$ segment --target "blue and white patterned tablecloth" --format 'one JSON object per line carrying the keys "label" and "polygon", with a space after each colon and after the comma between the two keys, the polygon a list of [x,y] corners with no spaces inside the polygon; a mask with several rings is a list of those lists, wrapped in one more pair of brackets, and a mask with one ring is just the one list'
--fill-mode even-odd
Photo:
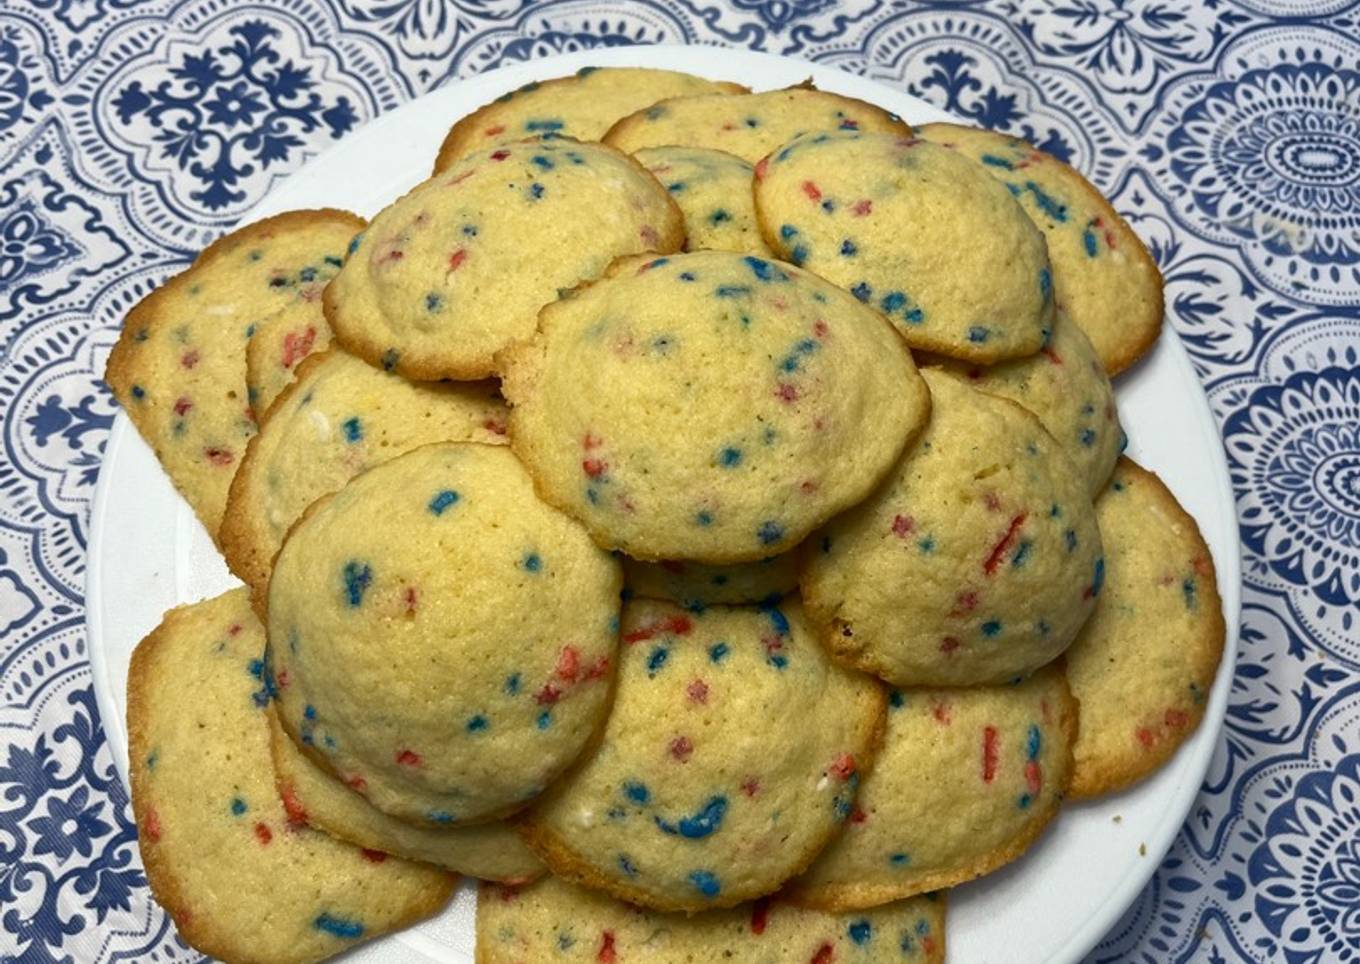
{"label": "blue and white patterned tablecloth", "polygon": [[0,961],[193,960],[146,889],[126,794],[116,777],[92,697],[82,601],[90,498],[115,406],[99,376],[125,310],[326,144],[434,86],[500,65],[567,50],[653,42],[725,44],[793,55],[867,74],[981,124],[1020,134],[1087,172],[1150,244],[1166,277],[1169,324],[1188,347],[1224,432],[1246,556],[1241,650],[1223,738],[1192,814],[1150,886],[1093,955],[1094,960],[1314,962],[1360,959],[1360,394],[1360,0],[997,0],[836,4],[826,0],[653,0],[637,3],[504,0],[0,0],[0,651]]}

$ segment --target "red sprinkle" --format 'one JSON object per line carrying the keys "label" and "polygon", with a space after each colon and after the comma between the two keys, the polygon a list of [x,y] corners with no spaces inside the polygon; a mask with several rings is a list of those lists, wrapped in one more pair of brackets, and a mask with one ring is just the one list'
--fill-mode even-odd
{"label": "red sprinkle", "polygon": [[841,780],[847,780],[851,775],[855,773],[856,765],[853,755],[848,753],[844,753],[837,758],[830,769],[831,774]]}
{"label": "red sprinkle", "polygon": [[174,404],[173,409],[176,415],[183,416],[194,406],[188,397],[182,395]]}
{"label": "red sprinkle", "polygon": [[278,672],[276,680],[277,687],[281,690],[286,688],[289,684],[289,672],[285,669]]}
{"label": "red sprinkle", "polygon": [[416,587],[406,587],[404,594],[405,611],[409,615],[413,615],[417,607],[418,593]]}
{"label": "red sprinkle", "polygon": [[272,840],[272,833],[268,826],[262,822],[257,822],[254,827],[254,834],[262,845],[268,845]]}
{"label": "red sprinkle", "polygon": [[317,333],[315,328],[309,326],[304,333],[288,332],[285,336],[282,363],[283,367],[290,369],[299,361],[312,351]]}
{"label": "red sprinkle", "polygon": [[769,897],[762,897],[753,902],[750,925],[753,933],[758,936],[764,934],[768,921],[770,902]]}
{"label": "red sprinkle", "polygon": [[497,435],[504,436],[508,434],[508,428],[505,423],[488,417],[483,423],[483,428]]}
{"label": "red sprinkle", "polygon": [[505,131],[504,125],[496,125],[485,129],[485,136],[497,136]]}
{"label": "red sprinkle", "polygon": [[420,755],[409,749],[402,749],[396,754],[395,759],[396,763],[400,765],[415,767],[419,767],[423,766],[423,761]]}
{"label": "red sprinkle", "polygon": [[602,934],[600,947],[597,956],[597,960],[603,964],[615,964],[617,959],[615,948],[615,937],[612,930],[605,930]]}
{"label": "red sprinkle", "polygon": [[602,678],[606,675],[610,666],[610,658],[607,656],[601,656],[587,669],[582,677],[583,681],[590,681]]}
{"label": "red sprinkle", "polygon": [[1021,527],[1027,519],[1027,512],[1022,512],[1011,520],[1007,531],[1003,537],[993,548],[990,554],[983,564],[983,571],[989,576],[994,574],[1000,563],[1002,558],[1013,542]]}
{"label": "red sprinkle", "polygon": [[360,775],[356,774],[346,780],[347,785],[353,789],[360,792],[366,789],[366,780]]}
{"label": "red sprinkle", "polygon": [[942,653],[949,654],[955,652],[961,645],[960,640],[952,636],[947,636],[942,639],[939,648]]}
{"label": "red sprinkle", "polygon": [[948,615],[953,616],[960,616],[972,612],[976,607],[978,603],[978,597],[976,591],[968,590],[957,595],[955,605]]}
{"label": "red sprinkle", "polygon": [[463,265],[467,258],[467,253],[465,249],[459,248],[451,253],[448,260],[448,271],[452,272],[456,271]]}
{"label": "red sprinkle", "polygon": [[154,843],[159,841],[161,837],[161,827],[157,813],[154,808],[149,808],[144,819],[142,828],[148,841]]}
{"label": "red sprinkle", "polygon": [[510,151],[502,149],[494,152],[490,155],[491,159],[498,162],[503,161],[511,156]]}
{"label": "red sprinkle", "polygon": [[[446,182],[445,186],[450,187],[455,186],[472,176],[474,172],[470,170],[461,173],[455,176]],[[422,225],[427,219],[426,215],[423,213],[416,218],[417,225]]]}
{"label": "red sprinkle", "polygon": [[194,368],[200,359],[200,353],[195,349],[184,352],[181,358],[181,364],[183,368],[190,369]]}
{"label": "red sprinkle", "polygon": [[689,616],[681,614],[664,618],[656,623],[633,630],[623,635],[623,641],[628,644],[633,644],[653,638],[661,634],[687,635],[693,629],[693,623]]}
{"label": "red sprinkle", "polygon": [[298,799],[291,783],[280,788],[280,796],[291,826],[296,828],[307,823],[309,818],[306,810]]}
{"label": "red sprinkle", "polygon": [[775,394],[781,401],[788,402],[792,402],[797,400],[799,396],[798,389],[794,385],[787,383],[780,383]]}
{"label": "red sprinkle", "polygon": [[932,706],[932,714],[938,723],[948,725],[951,721],[951,708],[947,701],[938,699],[933,701]]}
{"label": "red sprinkle", "polygon": [[868,199],[863,199],[853,204],[852,211],[855,216],[866,216],[872,212],[872,201]]}
{"label": "red sprinkle", "polygon": [[862,824],[866,822],[868,818],[867,813],[857,804],[852,807],[849,820],[854,824]]}
{"label": "red sprinkle", "polygon": [[814,335],[818,338],[823,338],[829,333],[829,328],[825,321],[819,319],[814,324]]}
{"label": "red sprinkle", "polygon": [[1188,715],[1183,711],[1174,708],[1166,710],[1165,717],[1166,726],[1177,729],[1184,727],[1188,721]]}
{"label": "red sprinkle", "polygon": [[225,466],[231,464],[234,460],[234,455],[229,451],[224,449],[213,447],[209,447],[204,450],[204,454],[209,461],[218,466]]}
{"label": "red sprinkle", "polygon": [[367,848],[361,848],[361,853],[364,858],[369,861],[376,864],[381,864],[387,859],[388,855],[384,852]]}
{"label": "red sprinkle", "polygon": [[892,525],[892,532],[899,537],[905,538],[910,533],[914,530],[914,519],[910,516],[904,516],[899,514],[895,516]]}
{"label": "red sprinkle", "polygon": [[579,651],[573,646],[568,645],[563,647],[559,655],[554,673],[557,677],[567,683],[572,683],[577,680],[580,670]]}
{"label": "red sprinkle", "polygon": [[995,727],[989,725],[984,728],[983,739],[983,761],[982,778],[984,782],[991,783],[995,778],[998,760],[997,731]]}
{"label": "red sprinkle", "polygon": [[822,193],[816,184],[809,180],[805,180],[801,185],[802,191],[811,201],[816,202],[822,200]]}
{"label": "red sprinkle", "polygon": [[1156,736],[1151,730],[1145,727],[1141,727],[1136,730],[1135,736],[1144,748],[1151,748],[1156,741]]}
{"label": "red sprinkle", "polygon": [[833,961],[834,951],[832,944],[824,943],[818,949],[811,959],[809,964],[829,964]]}
{"label": "red sprinkle", "polygon": [[592,458],[583,460],[582,465],[583,470],[587,476],[593,479],[602,476],[608,470],[608,463],[602,460]]}
{"label": "red sprinkle", "polygon": [[687,694],[691,702],[699,704],[707,704],[709,690],[707,684],[701,679],[695,679],[687,686]]}
{"label": "red sprinkle", "polygon": [[242,626],[238,623],[233,623],[227,630],[228,635],[233,637],[239,634],[242,630]]}
{"label": "red sprinkle", "polygon": [[760,789],[760,783],[755,777],[749,777],[741,784],[741,788],[748,798],[752,798],[757,795]]}
{"label": "red sprinkle", "polygon": [[769,156],[767,155],[760,160],[756,165],[754,169],[754,175],[756,180],[763,180],[767,174],[769,162]]}
{"label": "red sprinkle", "polygon": [[1054,365],[1062,365],[1063,363],[1062,359],[1051,347],[1045,347],[1041,349],[1041,353],[1051,361]]}
{"label": "red sprinkle", "polygon": [[816,492],[820,486],[815,480],[805,480],[800,485],[800,491],[805,494],[810,495]]}
{"label": "red sprinkle", "polygon": [[669,745],[669,752],[671,756],[681,763],[687,762],[693,752],[693,745],[690,739],[684,736],[673,738]]}
{"label": "red sprinkle", "polygon": [[602,439],[599,438],[588,432],[583,439],[583,448],[587,450],[591,450],[602,444]]}
{"label": "red sprinkle", "polygon": [[1040,767],[1036,760],[1028,760],[1025,766],[1025,777],[1028,790],[1032,796],[1037,796],[1040,792],[1042,788],[1042,775]]}
{"label": "red sprinkle", "polygon": [[546,683],[535,695],[535,701],[540,705],[551,705],[556,703],[562,695],[562,691],[550,683]]}

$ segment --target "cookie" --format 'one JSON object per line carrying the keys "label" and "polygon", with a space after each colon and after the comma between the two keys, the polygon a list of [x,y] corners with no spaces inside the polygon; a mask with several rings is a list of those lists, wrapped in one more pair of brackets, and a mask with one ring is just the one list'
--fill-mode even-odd
{"label": "cookie", "polygon": [[622,560],[626,585],[635,595],[677,602],[692,610],[701,610],[708,605],[752,603],[776,599],[797,587],[796,556],[791,552],[754,562],[729,565],[707,565],[700,563],[671,560],[654,563],[640,562],[625,556]]}
{"label": "cookie", "polygon": [[433,169],[437,175],[468,154],[522,138],[545,135],[566,135],[582,141],[598,141],[615,121],[660,100],[677,96],[740,93],[748,92],[743,85],[704,78],[677,71],[628,67],[586,67],[569,76],[539,82],[535,81],[496,99],[456,122],[444,138]]}
{"label": "cookie", "polygon": [[269,660],[277,684],[280,720],[296,743],[385,813],[425,826],[458,826],[497,819],[525,806],[578,757],[609,711],[622,579],[618,563],[593,545],[580,526],[535,498],[529,479],[508,448],[470,443],[446,443],[421,447],[369,470],[313,505],[292,529],[275,562],[268,593]]}
{"label": "cookie", "polygon": [[596,750],[520,818],[525,839],[554,873],[652,909],[693,911],[729,906],[767,894],[803,869],[836,833],[851,810],[858,783],[872,761],[884,717],[884,691],[874,680],[831,663],[806,623],[798,601],[763,607],[713,607],[694,615],[668,602],[637,600],[625,605],[616,700]]}
{"label": "cookie", "polygon": [[1156,475],[1121,457],[1112,480],[1095,504],[1106,553],[1109,577],[1099,606],[1066,655],[1069,679],[1082,708],[1076,746],[1072,795],[1085,798],[1124,789],[1160,767],[1193,732],[1202,720],[1224,646],[1225,626],[1212,557],[1193,519]]}
{"label": "cookie", "polygon": [[965,882],[1001,867],[1022,855],[1056,816],[1072,773],[1072,745],[1077,725],[1077,707],[1060,668],[1047,667],[1020,683],[995,687],[895,690],[891,695],[886,735],[873,773],[866,778],[845,831],[787,891],[791,900],[832,911],[869,907]]}
{"label": "cookie", "polygon": [[800,908],[777,899],[691,916],[643,910],[555,878],[548,878],[523,889],[484,884],[477,903],[476,964],[520,964],[531,961],[631,964],[689,964],[730,961],[746,964],[878,964],[885,961],[941,964],[945,956],[945,895],[916,897],[864,912],[839,915]]}
{"label": "cookie", "polygon": [[1108,373],[1114,376],[1147,352],[1160,334],[1163,316],[1162,280],[1158,267],[1143,242],[1093,185],[1072,167],[1014,137],[997,132],[951,124],[937,123],[923,126],[918,132],[922,138],[951,148],[979,162],[1015,196],[1046,237],[1052,268],[1056,303],[1087,334]]}
{"label": "cookie", "polygon": [[690,96],[663,100],[620,119],[602,137],[603,142],[629,153],[652,147],[675,146],[707,148],[729,152],[753,164],[802,132],[840,130],[889,133],[905,137],[911,136],[911,127],[894,114],[863,101],[803,85],[780,90],[725,96]]}
{"label": "cookie", "polygon": [[246,382],[249,400],[259,422],[263,422],[273,402],[294,379],[298,365],[310,355],[325,350],[331,342],[331,332],[318,302],[299,301],[267,318],[258,325],[246,348]]}
{"label": "cookie", "polygon": [[582,521],[599,543],[643,560],[682,559],[722,563],[758,560],[791,548],[824,520],[867,496],[928,414],[928,394],[904,345],[882,318],[824,280],[790,266],[729,252],[700,252],[640,262],[543,309],[535,337],[502,354],[503,392],[511,404],[511,443],[545,499]]}
{"label": "cookie", "polygon": [[297,367],[297,381],[284,391],[248,447],[230,489],[227,512],[222,524],[220,542],[230,569],[252,588],[257,612],[263,614],[270,569],[289,528],[317,498],[336,491],[361,471],[423,445],[444,441],[473,441],[497,444],[505,441],[507,413],[493,383],[414,383],[372,367],[337,349],[309,357]]}
{"label": "cookie", "polygon": [[821,132],[799,136],[756,166],[755,203],[762,232],[775,253],[843,287],[888,317],[911,346],[984,364],[1031,354],[1041,349],[1054,312],[1050,269],[1043,237],[1016,200],[978,164],[949,149],[908,137],[850,131]]}
{"label": "cookie", "polygon": [[1080,471],[1092,498],[1104,488],[1128,439],[1119,423],[1112,384],[1086,336],[1063,312],[1057,312],[1047,344],[1037,354],[990,366],[973,365],[935,357],[929,362],[966,377],[973,388],[1010,399],[1033,412]]}
{"label": "cookie", "polygon": [[1064,652],[1094,607],[1104,575],[1100,536],[1084,479],[1034,415],[1009,400],[983,393],[940,371],[924,370],[934,403],[928,427],[870,499],[830,523],[804,546],[799,581],[808,614],[837,658],[899,685],[969,685],[1004,682],[1037,669]]}
{"label": "cookie", "polygon": [[224,236],[204,250],[189,268],[156,289],[129,312],[119,339],[109,357],[104,379],[175,485],[215,539],[223,515],[228,488],[250,437],[256,432],[256,414],[248,403],[245,376],[246,344],[258,324],[297,301],[313,302],[327,279],[337,271],[346,244],[365,222],[348,212],[328,209],[290,212],[258,222]]}
{"label": "cookie", "polygon": [[771,253],[761,236],[756,219],[752,191],[753,169],[750,163],[723,151],[701,148],[667,146],[642,149],[633,155],[666,187],[684,215],[687,250],[728,250],[768,257]]}
{"label": "cookie", "polygon": [[457,878],[436,868],[367,852],[294,821],[274,789],[263,708],[270,703],[263,672],[264,631],[251,612],[245,590],[238,589],[210,600],[172,610],[133,653],[129,672],[128,713],[131,788],[141,856],[153,894],[173,919],[181,938],[203,954],[238,961],[315,962],[433,914],[448,900]]}
{"label": "cookie", "polygon": [[482,378],[494,373],[494,352],[534,331],[536,311],[563,290],[598,275],[617,255],[677,251],[684,242],[683,216],[664,188],[639,163],[611,148],[564,139],[522,141],[469,155],[385,208],[351,247],[343,268],[326,290],[322,303],[338,344],[370,363],[418,380]]}
{"label": "cookie", "polygon": [[507,883],[523,884],[540,877],[545,868],[508,825],[498,822],[463,828],[418,827],[390,816],[371,806],[364,798],[326,772],[301,751],[283,729],[272,706],[266,712],[270,727],[270,742],[277,788],[291,817],[364,848],[441,866],[462,874]]}

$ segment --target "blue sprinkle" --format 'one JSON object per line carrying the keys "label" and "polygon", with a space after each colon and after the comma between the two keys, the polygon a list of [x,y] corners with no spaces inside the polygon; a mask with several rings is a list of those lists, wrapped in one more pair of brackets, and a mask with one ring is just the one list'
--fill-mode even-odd
{"label": "blue sprinkle", "polygon": [[442,809],[437,811],[432,811],[427,814],[427,819],[431,822],[443,825],[451,824],[454,819],[452,814]]}
{"label": "blue sprinkle", "polygon": [[715,226],[724,222],[730,221],[731,217],[729,213],[723,209],[720,208],[715,210],[710,214],[708,219],[710,223]]}
{"label": "blue sprinkle", "polygon": [[889,695],[889,704],[894,709],[898,709],[905,705],[906,699],[904,693],[898,689],[892,689]]}
{"label": "blue sprinkle", "polygon": [[535,200],[540,199],[543,195],[545,190],[542,184],[537,182],[532,182],[529,188],[529,192],[531,199]]}
{"label": "blue sprinkle", "polygon": [[669,649],[664,646],[658,646],[653,649],[648,658],[647,663],[647,668],[650,676],[654,676],[657,671],[665,664],[669,656]]}
{"label": "blue sprinkle", "polygon": [[664,266],[670,262],[669,258],[662,257],[655,259],[648,263],[645,267],[649,270]]}
{"label": "blue sprinkle", "polygon": [[729,298],[749,294],[751,290],[749,286],[743,285],[724,285],[718,287],[715,291],[716,296],[722,298]]}
{"label": "blue sprinkle", "polygon": [[[1066,221],[1068,217],[1066,206],[1062,204],[1044,192],[1040,186],[1033,181],[1026,181],[1025,188],[1033,195],[1037,207],[1054,220],[1061,223]],[[1047,275],[1046,268],[1041,274]]]}
{"label": "blue sprinkle", "polygon": [[981,631],[984,636],[990,638],[997,636],[1000,632],[1002,627],[1000,621],[993,619],[982,624]]}
{"label": "blue sprinkle", "polygon": [[626,876],[632,877],[636,876],[638,872],[636,866],[628,856],[624,854],[619,854],[618,859],[619,867]]}
{"label": "blue sprinkle", "polygon": [[537,553],[531,552],[524,556],[521,563],[522,568],[531,573],[536,573],[540,571],[542,567],[542,562],[540,557]]}
{"label": "blue sprinkle", "polygon": [[1074,550],[1078,543],[1077,537],[1075,531],[1069,528],[1065,533],[1065,541],[1066,547],[1069,552]]}
{"label": "blue sprinkle", "polygon": [[686,271],[679,274],[678,277],[682,282],[692,282],[696,280],[696,276],[691,272]]}
{"label": "blue sprinkle", "polygon": [[444,299],[437,293],[431,292],[426,295],[425,302],[425,307],[427,311],[433,312],[439,310],[444,305]]}
{"label": "blue sprinkle", "polygon": [[1098,252],[1098,245],[1096,235],[1088,228],[1083,231],[1083,242],[1086,253],[1090,257],[1095,257]]}
{"label": "blue sprinkle", "polygon": [[346,597],[350,607],[357,607],[361,604],[364,593],[372,581],[372,569],[366,564],[362,564],[356,561],[350,561],[344,566],[343,577]]}
{"label": "blue sprinkle", "polygon": [[757,537],[762,545],[770,545],[778,542],[784,538],[784,530],[776,523],[768,520],[762,524],[757,531]]}
{"label": "blue sprinkle", "polygon": [[747,255],[742,259],[752,271],[757,279],[764,282],[768,282],[775,279],[775,270],[769,262],[759,258]]}
{"label": "blue sprinkle", "polygon": [[724,467],[731,468],[739,465],[742,459],[742,453],[740,449],[732,447],[726,447],[719,454],[719,463]]}
{"label": "blue sprinkle", "polygon": [[1105,568],[1103,558],[1099,558],[1096,560],[1091,590],[1091,594],[1093,598],[1099,596],[1104,583]]}
{"label": "blue sprinkle", "polygon": [[543,170],[551,170],[554,166],[553,162],[547,157],[543,155],[535,155],[531,157],[531,163]]}
{"label": "blue sprinkle", "polygon": [[400,356],[396,348],[389,348],[383,355],[381,360],[384,370],[389,371],[393,370],[397,364]]}
{"label": "blue sprinkle", "polygon": [[1040,753],[1042,742],[1041,731],[1037,725],[1031,724],[1028,730],[1026,748],[1027,758],[1030,760],[1036,760]]}
{"label": "blue sprinkle", "polygon": [[1017,800],[1017,805],[1021,810],[1028,809],[1032,802],[1031,794],[1027,793],[1023,793]]}
{"label": "blue sprinkle", "polygon": [[324,912],[314,919],[313,925],[316,929],[338,938],[352,940],[358,939],[364,935],[364,927],[360,922],[336,916]]}
{"label": "blue sprinkle", "polygon": [[540,731],[545,730],[551,725],[551,711],[545,710],[539,714],[536,720],[536,726]]}
{"label": "blue sprinkle", "polygon": [[472,224],[467,224],[462,227],[462,234],[467,237],[475,237],[478,233],[478,228]]}
{"label": "blue sprinkle", "polygon": [[428,510],[438,517],[443,514],[445,510],[458,502],[460,498],[458,492],[451,490],[442,490],[435,495],[428,504]]}
{"label": "blue sprinkle", "polygon": [[1094,430],[1089,428],[1082,431],[1080,438],[1080,443],[1085,447],[1091,447],[1096,440],[1097,434]]}
{"label": "blue sprinkle", "polygon": [[881,308],[886,312],[890,314],[905,306],[907,299],[905,294],[898,291],[894,291],[883,297],[880,303]]}
{"label": "blue sprinkle", "polygon": [[230,808],[233,815],[239,816],[245,813],[247,809],[247,805],[240,797],[232,799]]}
{"label": "blue sprinkle", "polygon": [[906,866],[909,862],[909,856],[905,853],[899,852],[890,855],[889,862],[895,866]]}
{"label": "blue sprinkle", "polygon": [[363,237],[363,233],[361,232],[353,237],[349,243],[347,249],[347,253],[351,255],[357,252],[362,242]]}
{"label": "blue sprinkle", "polygon": [[1015,169],[1012,162],[1004,158],[989,154],[985,154],[980,157],[981,164],[992,166],[1010,170]]}
{"label": "blue sprinkle", "polygon": [[795,265],[802,266],[808,258],[809,252],[807,246],[799,243],[793,247],[790,252],[790,259]]}
{"label": "blue sprinkle", "polygon": [[467,732],[481,732],[486,730],[489,724],[487,718],[481,714],[477,714],[470,718],[466,725]]}
{"label": "blue sprinkle", "polygon": [[904,315],[904,319],[911,324],[920,324],[925,319],[924,311],[918,307],[911,307]]}
{"label": "blue sprinkle", "polygon": [[695,514],[695,522],[702,527],[706,527],[712,524],[713,520],[712,514],[706,510],[702,510]]}
{"label": "blue sprinkle", "polygon": [[872,289],[866,282],[861,281],[850,289],[852,295],[862,302],[866,302],[872,297]]}
{"label": "blue sprinkle", "polygon": [[729,646],[724,642],[719,642],[709,648],[708,653],[711,662],[716,664],[721,663],[728,654],[730,650]]}
{"label": "blue sprinkle", "polygon": [[967,335],[969,341],[975,343],[981,343],[986,341],[989,336],[989,331],[986,327],[974,325],[969,328]]}
{"label": "blue sprinkle", "polygon": [[1049,516],[1051,518],[1057,518],[1061,516],[1061,508],[1057,503],[1051,505]]}
{"label": "blue sprinkle", "polygon": [[840,253],[842,256],[849,257],[854,256],[857,252],[857,246],[849,239],[844,239],[840,249]]}
{"label": "blue sprinkle", "polygon": [[918,547],[920,551],[926,554],[932,553],[936,547],[936,543],[933,537],[928,536],[918,541]]}
{"label": "blue sprinkle", "polygon": [[1183,595],[1187,609],[1192,610],[1197,609],[1197,586],[1194,578],[1185,578],[1182,583],[1182,589]]}
{"label": "blue sprinkle", "polygon": [[849,938],[857,945],[862,945],[871,939],[872,933],[872,927],[870,923],[867,919],[860,919],[850,924],[847,931]]}
{"label": "blue sprinkle", "polygon": [[762,606],[771,622],[774,629],[779,636],[787,636],[790,631],[790,624],[786,616],[777,608],[771,605]]}
{"label": "blue sprinkle", "polygon": [[586,488],[586,495],[589,502],[593,505],[598,505],[600,497],[598,489],[593,486]]}
{"label": "blue sprinkle", "polygon": [[[564,125],[563,121],[555,119],[548,120],[534,120],[528,121],[525,125],[526,130],[532,132],[537,132],[546,131],[551,132],[560,131]],[[531,90],[535,87],[526,87],[525,90]]]}
{"label": "blue sprinkle", "polygon": [[144,399],[146,393],[142,387],[134,384],[131,389],[131,393],[134,398],[139,400]]}
{"label": "blue sprinkle", "polygon": [[826,213],[833,213],[836,208],[835,200],[829,199],[822,200],[821,207]]}
{"label": "blue sprinkle", "polygon": [[1026,562],[1032,550],[1032,542],[1027,540],[1020,543],[1012,557],[1011,562],[1012,567],[1018,568],[1023,566]]}
{"label": "blue sprinkle", "polygon": [[356,416],[350,418],[343,422],[341,426],[345,440],[349,443],[356,443],[363,439],[363,432],[361,423],[359,418]]}
{"label": "blue sprinkle", "polygon": [[559,934],[557,939],[558,949],[561,951],[567,951],[575,945],[576,939],[571,934]]}
{"label": "blue sprinkle", "polygon": [[794,226],[789,224],[785,224],[780,227],[779,232],[781,239],[788,240],[799,233],[797,228]]}
{"label": "blue sprinkle", "polygon": [[646,785],[640,782],[629,781],[624,783],[622,788],[626,797],[635,804],[644,805],[648,804],[650,800],[650,793]]}
{"label": "blue sprinkle", "polygon": [[1051,627],[1046,620],[1041,619],[1036,622],[1035,628],[1039,635],[1046,636],[1051,631]]}
{"label": "blue sprinkle", "polygon": [[727,799],[722,796],[714,796],[695,814],[682,818],[675,824],[669,823],[658,816],[654,818],[657,826],[662,832],[672,835],[678,835],[687,839],[704,839],[719,829],[724,819],[727,807]]}
{"label": "blue sprinkle", "polygon": [[716,897],[720,892],[721,888],[718,878],[711,872],[704,870],[697,870],[690,873],[689,880],[694,887],[704,896],[710,898]]}
{"label": "blue sprinkle", "polygon": [[309,704],[307,704],[304,709],[304,718],[308,720],[315,721],[317,717],[317,713],[315,707]]}
{"label": "blue sprinkle", "polygon": [[788,664],[788,658],[783,653],[773,652],[767,656],[767,663],[777,669],[784,670]]}
{"label": "blue sprinkle", "polygon": [[509,695],[515,695],[519,692],[521,683],[521,678],[519,673],[515,673],[506,678],[503,684],[503,692]]}

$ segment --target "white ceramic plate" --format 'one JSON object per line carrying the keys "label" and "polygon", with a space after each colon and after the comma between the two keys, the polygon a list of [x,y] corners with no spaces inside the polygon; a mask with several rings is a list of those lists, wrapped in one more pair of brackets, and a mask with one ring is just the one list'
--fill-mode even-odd
{"label": "white ceramic plate", "polygon": [[[1091,949],[1144,887],[1188,812],[1216,745],[1233,668],[1239,605],[1239,547],[1231,492],[1217,429],[1187,356],[1174,334],[1168,330],[1149,357],[1117,383],[1118,403],[1134,460],[1160,474],[1198,521],[1215,559],[1230,635],[1205,719],[1194,738],[1155,776],[1127,793],[1067,809],[1026,857],[1002,871],[950,893],[947,941],[949,959],[958,962],[1072,962]],[[677,69],[762,89],[787,86],[811,76],[819,87],[875,102],[917,124],[950,118],[924,102],[869,80],[805,62],[737,50],[662,46],[598,50],[534,61],[450,85],[371,122],[291,176],[244,220],[248,221],[290,209],[336,205],[370,216],[428,175],[438,145],[451,122],[502,93],[528,82],[568,74],[586,65],[635,65]],[[91,527],[87,596],[90,649],[99,704],[117,765],[126,776],[126,677],[131,650],[171,606],[216,595],[235,584],[209,538],[122,413],[115,423],[96,491]],[[352,960],[471,962],[473,891],[464,885],[454,905],[439,919],[353,951]]]}

